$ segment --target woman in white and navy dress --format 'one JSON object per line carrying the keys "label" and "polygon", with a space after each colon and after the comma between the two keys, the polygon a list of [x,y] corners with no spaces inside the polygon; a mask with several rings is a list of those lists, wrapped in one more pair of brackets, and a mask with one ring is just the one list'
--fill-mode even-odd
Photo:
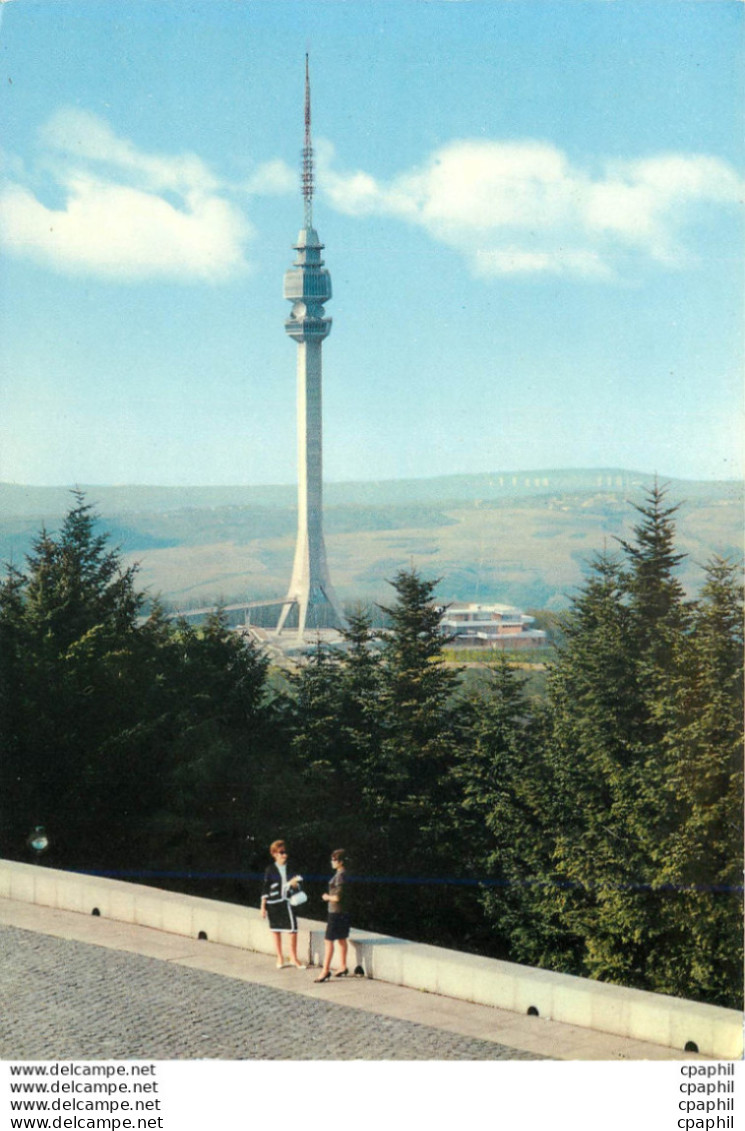
{"label": "woman in white and navy dress", "polygon": [[[299,960],[297,952],[297,916],[289,898],[292,894],[301,890],[302,877],[294,873],[288,862],[288,857],[284,841],[276,840],[269,848],[274,862],[268,866],[265,872],[261,900],[261,918],[268,918],[270,929],[273,935],[277,957],[277,968],[280,969],[286,965],[292,965],[299,969],[305,969],[304,964]],[[283,956],[283,935],[289,935],[290,963],[285,963]]]}

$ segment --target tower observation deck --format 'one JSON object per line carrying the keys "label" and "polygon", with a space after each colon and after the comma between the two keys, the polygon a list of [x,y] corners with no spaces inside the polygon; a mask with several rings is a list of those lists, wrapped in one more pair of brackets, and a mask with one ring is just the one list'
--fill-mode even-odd
{"label": "tower observation deck", "polygon": [[314,181],[311,135],[309,69],[306,55],[305,98],[305,139],[302,168],[302,193],[304,200],[304,225],[294,246],[298,256],[284,277],[284,297],[293,304],[285,325],[286,332],[297,344],[298,531],[292,576],[277,627],[278,635],[297,610],[297,634],[301,639],[307,631],[322,628],[341,628],[343,616],[330,580],[323,534],[322,511],[322,343],[330,332],[332,320],[325,316],[324,304],[332,297],[331,279],[321,256],[323,246],[313,225],[312,208]]}

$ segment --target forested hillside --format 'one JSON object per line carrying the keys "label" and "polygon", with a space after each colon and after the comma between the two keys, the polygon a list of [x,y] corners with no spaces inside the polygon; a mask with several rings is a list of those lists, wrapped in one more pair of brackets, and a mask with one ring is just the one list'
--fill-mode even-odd
{"label": "forested hillside", "polygon": [[38,530],[27,559],[8,568],[0,588],[0,855],[30,859],[29,833],[42,825],[51,841],[47,859],[55,866],[126,875],[207,895],[253,902],[270,841],[282,835],[309,880],[311,914],[321,914],[320,885],[330,848],[345,846],[351,856],[356,925],[632,986],[737,1007],[742,1005],[742,930],[743,598],[739,565],[715,555],[699,567],[695,598],[682,589],[676,507],[656,485],[639,504],[621,541],[603,539],[563,619],[563,640],[542,701],[529,697],[520,673],[498,661],[476,687],[442,664],[435,577],[409,567],[390,572],[386,631],[376,632],[364,606],[350,617],[345,651],[321,649],[291,677],[271,670],[265,657],[228,629],[219,611],[199,630],[165,620],[158,607],[145,620],[137,570],[111,545],[84,496],[77,494],[56,535]]}

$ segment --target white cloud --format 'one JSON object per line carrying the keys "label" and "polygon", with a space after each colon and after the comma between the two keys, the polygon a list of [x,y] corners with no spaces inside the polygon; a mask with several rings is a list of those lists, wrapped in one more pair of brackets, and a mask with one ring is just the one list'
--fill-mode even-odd
{"label": "white cloud", "polygon": [[590,251],[558,249],[552,252],[529,250],[518,247],[478,251],[473,255],[473,266],[476,274],[486,278],[504,275],[528,275],[533,274],[568,275],[590,279],[608,279],[612,273],[598,254]]}
{"label": "white cloud", "polygon": [[[332,145],[321,139],[316,146],[319,188],[339,211],[355,216],[387,216],[417,226],[464,257],[473,273],[481,277],[558,275],[592,280],[611,279],[636,261],[672,265],[685,261],[684,230],[703,210],[742,200],[742,181],[726,163],[706,155],[663,153],[642,160],[610,163],[599,172],[578,166],[557,147],[547,142],[462,139],[443,145],[422,164],[383,182],[365,170],[340,171]],[[196,153],[149,154],[116,133],[106,121],[85,111],[68,107],[55,114],[40,131],[41,155],[37,169],[29,172],[11,158],[0,194],[0,242],[10,254],[29,257],[56,270],[127,279],[152,277],[219,281],[247,269],[246,248],[254,232],[239,202],[250,196],[297,192],[297,173],[279,158],[257,166],[241,184],[226,184]]]}
{"label": "white cloud", "polygon": [[219,190],[219,183],[201,159],[192,154],[171,156],[153,155],[139,152],[133,143],[116,135],[105,121],[88,112],[69,107],[56,112],[40,131],[40,140],[44,146],[67,162],[73,162],[77,168],[82,164],[91,164],[98,167],[101,172],[108,166],[113,177],[126,174],[141,187],[155,191],[194,192],[210,193]]}
{"label": "white cloud", "polygon": [[441,147],[422,167],[404,172],[385,184],[363,171],[340,173],[335,169],[333,149],[326,143],[319,151],[324,173],[319,179],[336,209],[351,215],[390,215],[422,227],[433,237],[465,255],[476,275],[555,274],[601,279],[614,277],[616,261],[632,252],[645,259],[670,264],[684,258],[680,232],[698,207],[737,202],[742,196],[742,181],[723,161],[703,155],[665,154],[640,161],[611,165],[599,176],[572,165],[567,156],[551,144],[531,141],[509,142],[458,140]]}
{"label": "white cloud", "polygon": [[47,209],[28,190],[16,185],[8,187],[0,196],[0,241],[12,252],[73,273],[91,273],[110,278],[170,277],[216,281],[245,268],[242,246],[248,232],[246,223],[230,204],[215,196],[196,197],[186,209],[176,208],[166,200],[134,188],[79,177],[69,185],[69,195],[64,210]]}
{"label": "white cloud", "polygon": [[743,187],[740,178],[723,162],[707,156],[670,154],[611,167],[605,180],[593,183],[589,188],[586,203],[585,219],[588,230],[602,232],[648,252],[655,260],[675,262],[681,256],[682,247],[678,233],[697,205],[735,203],[742,199]]}
{"label": "white cloud", "polygon": [[[124,279],[160,278],[219,281],[248,269],[244,251],[253,231],[241,209],[229,199],[229,191],[198,156],[189,153],[172,156],[143,153],[128,140],[117,136],[105,121],[83,111],[67,109],[55,114],[40,132],[43,152],[41,188],[16,169],[0,190],[0,242],[10,254],[27,257],[60,271]],[[40,199],[49,188],[65,199],[62,207],[51,207]],[[279,180],[276,167],[267,174],[260,169],[253,175],[258,184],[263,174],[266,186]]]}
{"label": "white cloud", "polygon": [[299,191],[299,179],[297,171],[290,168],[284,161],[277,159],[262,164],[255,170],[242,186],[243,190],[252,195],[276,195]]}

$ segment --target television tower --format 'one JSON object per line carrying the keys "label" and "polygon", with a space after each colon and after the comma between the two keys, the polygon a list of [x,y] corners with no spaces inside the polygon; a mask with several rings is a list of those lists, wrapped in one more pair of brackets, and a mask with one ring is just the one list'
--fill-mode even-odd
{"label": "television tower", "polygon": [[323,248],[313,224],[312,210],[314,183],[309,67],[306,54],[305,85],[305,134],[302,155],[301,189],[304,202],[304,223],[295,246],[298,258],[284,276],[284,297],[293,304],[285,325],[286,332],[297,344],[298,524],[297,540],[292,576],[277,626],[277,633],[281,632],[291,610],[296,607],[298,612],[297,632],[300,640],[307,630],[342,627],[344,619],[330,580],[322,528],[322,343],[331,331],[331,319],[325,316],[324,305],[332,296],[331,279],[320,255]]}

